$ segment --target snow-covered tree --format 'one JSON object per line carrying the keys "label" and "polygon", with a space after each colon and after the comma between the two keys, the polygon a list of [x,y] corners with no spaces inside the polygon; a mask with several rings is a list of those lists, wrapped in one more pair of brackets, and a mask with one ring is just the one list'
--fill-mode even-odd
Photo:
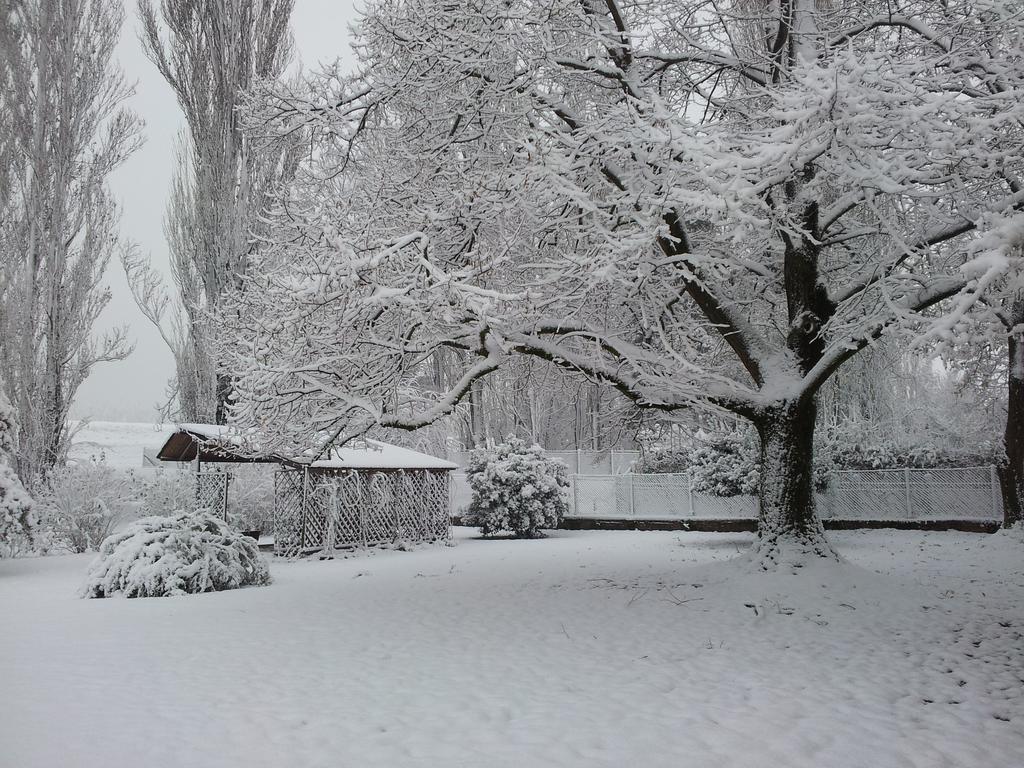
{"label": "snow-covered tree", "polygon": [[[1011,274],[989,293],[985,301],[975,305],[971,314],[955,324],[940,325],[933,332],[952,367],[963,375],[965,389],[990,408],[997,402],[1003,418],[1002,441],[998,469],[1003,511],[1003,526],[1008,528],[1024,521],[1024,336],[1024,283],[1017,274]],[[1024,253],[1024,216],[1014,246],[1012,238],[1005,241],[1017,250],[1017,259]]]}
{"label": "snow-covered tree", "polygon": [[[756,554],[766,568],[788,554],[833,556],[814,506],[812,460],[817,392],[846,361],[883,334],[927,320],[960,316],[1015,262],[1001,245],[1005,225],[1024,205],[1024,192],[1001,179],[1019,173],[1024,147],[1011,126],[1022,119],[1020,19],[1016,4],[997,0],[887,3],[846,0],[718,1],[475,0],[455,6],[435,0],[381,0],[370,5],[359,29],[360,76],[325,73],[303,94],[279,88],[255,117],[269,136],[311,130],[314,150],[277,222],[260,270],[221,317],[238,340],[228,357],[239,397],[233,415],[240,423],[277,429],[271,439],[339,441],[377,425],[412,430],[450,413],[478,381],[519,354],[538,357],[618,390],[641,408],[667,413],[689,408],[722,409],[752,421],[761,439],[760,514]],[[415,379],[438,349],[461,350],[463,371],[443,392],[414,387]]]}
{"label": "snow-covered tree", "polygon": [[[992,314],[991,326],[997,333],[1004,332],[1006,343],[1006,418],[1003,440],[1005,461],[998,467],[1004,516],[1003,525],[1007,528],[1020,524],[1024,519],[1024,285],[1019,287],[1005,298]],[[1024,248],[1024,220],[1021,224],[1022,233],[1017,247],[1019,254]]]}
{"label": "snow-covered tree", "polygon": [[289,23],[294,0],[162,0],[158,12],[151,0],[139,0],[143,48],[173,90],[188,125],[178,150],[179,168],[172,188],[165,229],[168,239],[175,290],[173,297],[149,261],[132,253],[123,261],[138,305],[159,330],[176,358],[176,374],[170,407],[186,420],[223,423],[231,378],[218,374],[214,352],[217,329],[208,319],[224,292],[236,286],[247,270],[248,258],[256,240],[268,194],[292,174],[298,147],[294,136],[257,147],[245,136],[238,117],[247,90],[263,79],[282,75],[293,51]]}
{"label": "snow-covered tree", "polygon": [[557,528],[567,510],[566,490],[569,484],[566,466],[561,460],[545,457],[543,449],[536,445],[531,446],[519,438],[509,437],[506,441],[489,449],[474,451],[466,468],[467,478],[472,491],[472,498],[466,514],[479,526],[483,536],[507,532],[530,538],[541,536],[541,530]]}
{"label": "snow-covered tree", "polygon": [[0,195],[0,350],[6,393],[16,412],[15,454],[19,475],[26,481],[62,462],[68,442],[67,418],[74,395],[95,364],[122,358],[131,350],[121,329],[96,339],[92,328],[110,298],[102,277],[111,255],[124,247],[118,233],[118,208],[108,187],[109,176],[139,144],[139,122],[122,104],[131,91],[113,57],[124,14],[119,0],[36,0],[6,4],[0,14],[0,56],[3,72],[0,94],[0,159],[5,190]]}

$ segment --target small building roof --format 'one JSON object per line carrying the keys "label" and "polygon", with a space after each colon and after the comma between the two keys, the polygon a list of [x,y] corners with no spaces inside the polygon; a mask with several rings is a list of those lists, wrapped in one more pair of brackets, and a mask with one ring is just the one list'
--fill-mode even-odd
{"label": "small building roof", "polygon": [[200,462],[256,462],[275,463],[282,460],[274,456],[254,457],[245,454],[240,450],[241,442],[237,436],[230,435],[226,426],[192,423],[183,423],[176,426],[157,453],[157,459],[162,461],[183,462],[192,462],[198,457]]}
{"label": "small building roof", "polygon": [[253,456],[251,451],[242,450],[242,438],[228,427],[208,424],[184,423],[178,425],[158,451],[157,458],[162,461],[191,462],[198,458],[200,462],[284,463],[294,465],[305,465],[316,470],[364,469],[394,470],[401,469],[453,470],[459,468],[457,464],[434,456],[380,441],[369,439],[332,449],[327,457],[312,462],[302,458],[288,458],[270,454]]}

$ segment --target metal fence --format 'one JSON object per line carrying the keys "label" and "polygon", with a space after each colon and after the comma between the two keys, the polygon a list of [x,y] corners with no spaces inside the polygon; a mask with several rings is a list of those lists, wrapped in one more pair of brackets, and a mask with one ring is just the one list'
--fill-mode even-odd
{"label": "metal fence", "polygon": [[[821,518],[848,520],[998,520],[1002,518],[1001,498],[994,467],[936,469],[849,470],[837,472],[827,491],[815,496]],[[721,497],[694,492],[689,473],[674,474],[635,474],[595,476],[576,475],[572,479],[570,517],[609,519],[757,519],[758,499],[754,496]]]}

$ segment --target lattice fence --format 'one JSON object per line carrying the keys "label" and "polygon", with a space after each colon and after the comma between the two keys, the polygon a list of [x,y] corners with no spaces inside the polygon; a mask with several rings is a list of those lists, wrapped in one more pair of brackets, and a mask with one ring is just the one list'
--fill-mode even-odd
{"label": "lattice fence", "polygon": [[228,491],[231,475],[225,472],[200,472],[195,475],[195,509],[200,510],[205,510],[216,516],[227,519]]}
{"label": "lattice fence", "polygon": [[[824,518],[856,520],[905,520],[909,519],[978,520],[1002,519],[1001,499],[994,470],[990,467],[927,470],[909,469],[837,472],[827,492],[815,495],[819,513]],[[720,497],[693,492],[688,473],[673,474],[630,474],[614,476],[574,476],[569,516],[612,519],[674,519],[687,517],[713,519],[757,519],[759,502],[755,496]]]}
{"label": "lattice fence", "polygon": [[283,470],[275,473],[274,479],[275,489],[275,502],[273,531],[276,553],[285,556],[295,556],[301,551],[303,534],[302,527],[302,512],[304,505],[304,492],[305,488],[304,475],[301,471]]}
{"label": "lattice fence", "polygon": [[421,541],[447,539],[450,535],[449,473],[414,470],[383,472],[350,471],[342,473],[307,473],[297,470],[286,470],[278,473],[276,492],[278,500],[275,537],[285,534],[280,544],[275,540],[275,552],[291,556],[300,552],[385,544],[400,541]]}

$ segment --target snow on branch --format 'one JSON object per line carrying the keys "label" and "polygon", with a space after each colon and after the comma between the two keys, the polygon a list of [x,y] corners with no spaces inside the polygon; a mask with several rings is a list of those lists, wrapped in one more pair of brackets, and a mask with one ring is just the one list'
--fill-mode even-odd
{"label": "snow on branch", "polygon": [[[904,3],[901,17],[880,18],[866,5],[835,15],[806,0],[772,6],[755,22],[704,0],[606,3],[548,0],[539,5],[486,0],[456,8],[431,0],[373,5],[359,28],[360,74],[347,79],[329,71],[300,89],[281,85],[252,113],[268,131],[288,131],[305,120],[322,138],[288,190],[261,251],[262,272],[245,285],[221,319],[235,335],[229,357],[238,395],[234,418],[341,437],[380,425],[412,429],[454,413],[479,381],[521,354],[541,359],[587,380],[607,385],[643,409],[722,408],[754,419],[780,402],[808,398],[846,360],[877,337],[947,316],[953,324],[994,282],[964,273],[980,219],[991,229],[1016,215],[1023,199],[1007,180],[1024,176],[1024,83],[1013,24],[976,13],[966,1]],[[970,67],[952,61],[953,52],[971,49]]]}

